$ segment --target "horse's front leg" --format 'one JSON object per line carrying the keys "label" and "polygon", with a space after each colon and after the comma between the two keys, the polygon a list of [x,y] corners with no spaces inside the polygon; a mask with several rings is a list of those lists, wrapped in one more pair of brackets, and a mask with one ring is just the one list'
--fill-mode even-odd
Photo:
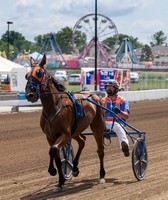
{"label": "horse's front leg", "polygon": [[55,176],[57,173],[57,171],[55,167],[54,166],[54,160],[56,156],[57,150],[55,147],[51,146],[49,151],[50,159],[48,171],[49,172],[51,176]]}
{"label": "horse's front leg", "polygon": [[59,177],[59,181],[56,189],[58,192],[62,191],[65,181],[65,180],[62,170],[62,164],[59,153],[59,149],[57,149],[57,152],[55,160],[58,171]]}
{"label": "horse's front leg", "polygon": [[[58,192],[62,191],[65,180],[62,170],[62,165],[61,160],[59,154],[59,149],[55,146],[51,146],[49,152],[50,158],[50,162],[49,166],[48,171],[50,174],[50,175],[54,176],[58,173],[57,172],[58,169],[59,181],[56,189]],[[55,167],[54,166],[54,159],[56,164],[57,169],[57,171]]]}
{"label": "horse's front leg", "polygon": [[[65,180],[64,175],[62,171],[62,163],[60,158],[59,149],[61,147],[67,143],[68,143],[69,139],[69,137],[68,137],[64,134],[60,134],[60,138],[59,136],[53,145],[51,145],[49,152],[50,157],[50,161],[48,171],[50,174],[51,175],[56,175],[58,169],[59,181],[56,189],[58,192],[62,191]],[[54,165],[54,161],[55,161],[56,167],[55,169]],[[56,169],[57,167],[57,171]]]}
{"label": "horse's front leg", "polygon": [[76,177],[77,177],[79,173],[78,164],[81,153],[85,145],[85,143],[86,137],[84,135],[80,135],[76,137],[73,137],[73,139],[74,139],[78,142],[78,146],[79,146],[75,157],[73,163],[73,176]]}

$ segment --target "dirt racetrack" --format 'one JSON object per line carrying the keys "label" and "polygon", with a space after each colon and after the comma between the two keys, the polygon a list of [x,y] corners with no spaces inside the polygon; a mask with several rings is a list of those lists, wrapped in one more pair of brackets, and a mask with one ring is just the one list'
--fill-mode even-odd
{"label": "dirt racetrack", "polygon": [[[87,136],[86,145],[81,156],[79,167],[80,172],[78,177],[74,177],[70,180],[66,182],[62,193],[55,193],[55,186],[59,176],[52,177],[47,173],[49,161],[48,151],[49,147],[44,135],[39,126],[39,120],[41,111],[12,113],[8,114],[1,113],[0,116],[0,200],[51,200],[55,199],[74,200],[92,200],[90,199],[103,200],[142,200],[146,199],[151,200],[168,200],[168,99],[163,100],[146,101],[131,103],[131,116],[128,123],[142,131],[146,131],[147,135],[148,163],[148,169],[146,177],[143,181],[137,181],[133,174],[131,163],[131,156],[127,158],[123,156],[122,152],[120,151],[117,138],[113,138],[111,145],[105,147],[105,159],[106,183],[98,185],[99,165],[95,142],[92,136]],[[74,142],[74,149],[76,149],[76,143]],[[132,150],[132,144],[130,140],[131,148]]]}

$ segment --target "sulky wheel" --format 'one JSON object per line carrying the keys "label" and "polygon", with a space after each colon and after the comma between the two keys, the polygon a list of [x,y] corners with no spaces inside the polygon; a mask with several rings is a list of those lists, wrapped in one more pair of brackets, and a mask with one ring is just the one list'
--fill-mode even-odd
{"label": "sulky wheel", "polygon": [[134,174],[138,181],[139,179],[139,181],[143,180],[146,174],[147,170],[148,160],[148,156],[147,151],[146,144],[143,139],[139,139],[139,137],[136,142],[135,141],[134,146],[132,152],[132,166]]}
{"label": "sulky wheel", "polygon": [[63,146],[62,146],[59,151],[61,161],[62,165],[62,169],[64,176],[65,179],[68,180],[72,178],[72,172],[73,164],[74,154],[72,145],[67,144]]}

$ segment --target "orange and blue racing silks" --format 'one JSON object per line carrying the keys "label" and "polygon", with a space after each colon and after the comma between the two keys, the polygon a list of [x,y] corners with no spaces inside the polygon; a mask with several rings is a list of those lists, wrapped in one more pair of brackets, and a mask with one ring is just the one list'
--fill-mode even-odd
{"label": "orange and blue racing silks", "polygon": [[[108,96],[103,98],[102,99],[102,103],[105,108],[109,110],[111,110],[115,107],[118,107],[121,111],[128,112],[126,113],[130,114],[130,109],[129,102],[127,101],[122,97],[118,95],[117,95],[112,99],[111,100]],[[106,111],[106,114],[105,121],[115,121],[115,119],[113,113],[111,112]],[[120,117],[120,114],[117,115]],[[121,118],[124,120],[126,119]]]}

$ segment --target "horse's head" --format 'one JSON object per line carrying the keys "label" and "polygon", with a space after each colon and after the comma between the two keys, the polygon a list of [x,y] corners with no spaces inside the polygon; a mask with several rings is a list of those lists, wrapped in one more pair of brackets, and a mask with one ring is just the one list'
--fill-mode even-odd
{"label": "horse's head", "polygon": [[41,93],[47,90],[47,85],[48,81],[51,77],[47,71],[48,70],[45,70],[44,66],[46,63],[46,55],[44,55],[40,63],[36,63],[35,61],[32,57],[30,58],[31,70],[26,74],[25,78],[27,79],[27,83],[25,89],[25,95],[28,101],[32,102],[32,103],[37,101],[39,98]]}

